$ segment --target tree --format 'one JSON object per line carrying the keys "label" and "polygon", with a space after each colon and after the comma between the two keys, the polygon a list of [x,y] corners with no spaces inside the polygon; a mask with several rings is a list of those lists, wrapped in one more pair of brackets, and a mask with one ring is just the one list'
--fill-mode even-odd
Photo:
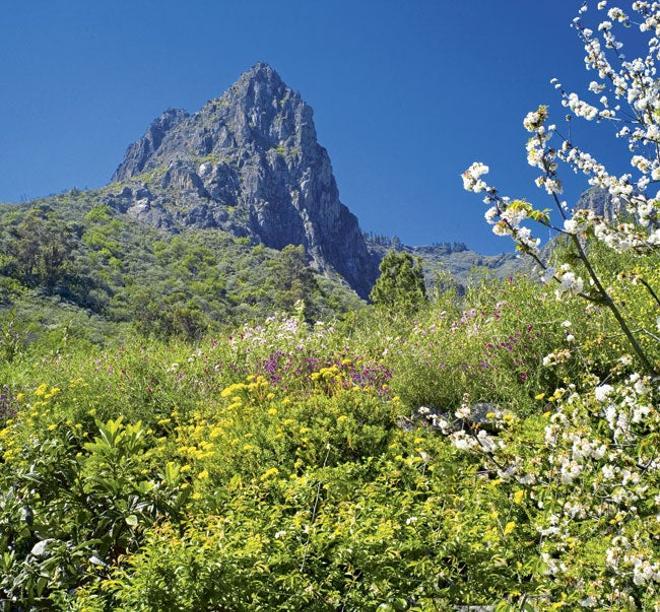
{"label": "tree", "polygon": [[414,258],[407,252],[391,250],[385,256],[380,264],[380,274],[370,294],[370,300],[377,305],[382,305],[394,310],[400,310],[408,312],[414,311],[427,301],[426,290],[421,262],[420,258]]}
{"label": "tree", "polygon": [[[656,368],[638,338],[639,331],[631,328],[622,309],[603,280],[589,253],[589,244],[597,242],[616,252],[637,255],[657,254],[660,247],[660,192],[649,193],[660,179],[660,82],[657,78],[656,60],[660,44],[656,36],[660,14],[657,3],[633,2],[630,14],[618,7],[607,8],[607,2],[598,2],[598,11],[607,11],[607,17],[593,28],[583,24],[583,15],[589,9],[586,2],[572,23],[586,51],[585,67],[594,74],[587,88],[591,99],[566,91],[557,78],[550,81],[561,94],[561,104],[568,110],[566,134],[562,134],[562,128],[549,122],[549,108],[543,105],[527,114],[522,124],[530,136],[526,147],[528,163],[540,171],[535,184],[547,193],[554,209],[540,209],[525,200],[502,196],[498,190],[483,180],[490,168],[481,162],[474,162],[462,175],[464,188],[475,193],[485,193],[484,202],[492,207],[484,214],[496,235],[511,237],[519,251],[533,258],[541,269],[543,281],[557,283],[556,293],[558,300],[578,296],[610,310],[645,371],[657,375]],[[570,120],[579,119],[612,124],[615,138],[627,142],[632,172],[617,176],[571,137]],[[560,198],[563,189],[558,170],[560,161],[576,173],[586,175],[589,185],[608,191],[613,206],[622,212],[613,219],[592,210],[573,208]],[[543,261],[539,247],[540,241],[523,222],[536,222],[568,238],[572,249],[571,257],[555,269]],[[618,28],[634,26],[641,34],[640,48],[646,48],[646,55],[628,60],[622,51],[623,44],[618,37]],[[646,281],[630,273],[627,278],[648,288],[656,307],[660,306],[657,294]]]}
{"label": "tree", "polygon": [[[518,490],[511,494],[512,507],[531,500],[540,563],[545,576],[552,576],[550,596],[563,598],[570,590],[581,608],[647,610],[651,601],[656,601],[660,571],[651,531],[645,529],[657,511],[654,465],[660,421],[657,409],[657,359],[659,343],[656,330],[645,329],[626,308],[627,282],[643,286],[649,315],[660,306],[657,290],[641,270],[656,269],[660,247],[660,191],[660,82],[657,78],[659,3],[632,1],[630,14],[601,0],[596,7],[608,15],[590,28],[582,22],[589,6],[585,1],[573,23],[586,52],[585,67],[594,74],[586,89],[594,96],[590,101],[564,89],[558,79],[551,79],[569,113],[567,121],[577,118],[614,125],[616,138],[627,143],[632,171],[617,177],[569,135],[548,121],[548,107],[541,106],[526,115],[522,125],[531,134],[526,147],[528,163],[540,171],[535,183],[547,193],[554,209],[539,209],[528,201],[504,196],[482,178],[490,171],[484,163],[474,162],[462,175],[465,190],[485,194],[484,200],[490,207],[485,216],[497,236],[510,236],[519,251],[535,260],[545,282],[554,283],[557,300],[584,299],[590,310],[608,308],[637,358],[638,371],[623,375],[635,362],[625,353],[605,372],[588,368],[577,383],[567,377],[548,399],[542,442],[508,447],[505,434],[493,441],[482,433],[480,441],[467,426],[453,433],[435,414],[426,415],[459,447],[486,457],[491,469],[503,480],[511,479]],[[595,210],[571,206],[560,198],[563,190],[558,171],[560,161],[588,179],[588,184],[606,191],[618,213],[612,217]],[[552,229],[565,240],[563,252],[556,254],[557,267],[545,261],[528,225],[530,221]],[[628,59],[623,54],[618,30],[622,26],[640,31],[642,41],[633,41],[633,48],[647,48],[646,56]],[[543,367],[554,368],[571,353],[579,354],[579,340],[566,332],[566,344],[543,359]],[[574,555],[570,542],[582,543],[586,535],[593,542]],[[470,408],[466,401],[466,410],[455,411],[458,418],[465,418]],[[568,319],[561,324],[567,329],[572,325]],[[545,402],[545,392],[536,397]]]}
{"label": "tree", "polygon": [[75,238],[71,229],[62,222],[40,211],[36,210],[28,214],[12,232],[13,236],[9,246],[9,250],[12,256],[16,276],[29,285],[36,286],[42,284],[48,293],[54,293],[56,286],[68,278],[76,244]]}
{"label": "tree", "polygon": [[273,298],[275,307],[289,313],[296,311],[297,304],[304,303],[304,316],[306,320],[313,320],[318,314],[313,306],[316,297],[319,293],[320,289],[313,272],[307,263],[307,258],[304,249],[301,245],[287,245],[267,264],[270,275],[268,282],[270,294]]}

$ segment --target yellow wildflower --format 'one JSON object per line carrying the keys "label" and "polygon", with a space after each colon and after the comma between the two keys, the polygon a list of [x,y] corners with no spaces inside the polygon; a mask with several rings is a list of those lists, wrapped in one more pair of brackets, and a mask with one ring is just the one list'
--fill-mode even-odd
{"label": "yellow wildflower", "polygon": [[278,475],[280,470],[276,467],[271,467],[262,474],[261,479],[262,481]]}
{"label": "yellow wildflower", "polygon": [[48,386],[45,384],[41,384],[34,392],[35,395],[39,397],[44,396],[48,390]]}

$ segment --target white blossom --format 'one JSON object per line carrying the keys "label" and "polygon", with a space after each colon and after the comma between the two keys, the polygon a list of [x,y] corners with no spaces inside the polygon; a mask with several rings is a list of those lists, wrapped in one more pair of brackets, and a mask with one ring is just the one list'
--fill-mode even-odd
{"label": "white blossom", "polygon": [[481,162],[474,162],[462,175],[464,189],[477,193],[485,190],[489,187],[480,177],[488,173],[490,168]]}
{"label": "white blossom", "polygon": [[612,385],[605,384],[596,388],[594,392],[597,401],[601,402],[605,402],[608,396],[612,393],[613,389]]}

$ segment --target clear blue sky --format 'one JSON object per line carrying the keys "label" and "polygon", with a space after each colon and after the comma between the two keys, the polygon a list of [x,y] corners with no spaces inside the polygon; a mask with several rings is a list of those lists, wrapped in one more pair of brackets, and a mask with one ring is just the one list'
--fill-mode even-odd
{"label": "clear blue sky", "polygon": [[169,106],[195,111],[208,99],[219,95],[246,69],[258,60],[268,61],[314,108],[319,141],[329,150],[343,201],[359,216],[362,229],[398,235],[410,245],[458,239],[488,254],[510,248],[508,242],[493,236],[483,220],[484,207],[479,197],[462,191],[459,174],[475,158],[491,165],[493,181],[512,195],[544,198],[531,184],[535,172],[526,165],[522,116],[539,103],[551,102],[559,120],[563,113],[548,79],[558,75],[568,86],[583,87],[582,50],[569,24],[581,2],[568,0],[185,0],[3,0],[0,24],[0,201],[16,201],[78,187],[96,187],[106,183],[130,143],[142,134],[152,119]]}

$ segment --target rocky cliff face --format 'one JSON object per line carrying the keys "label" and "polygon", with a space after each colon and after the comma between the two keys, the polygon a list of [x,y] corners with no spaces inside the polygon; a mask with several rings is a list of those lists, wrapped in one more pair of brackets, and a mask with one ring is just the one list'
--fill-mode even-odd
{"label": "rocky cliff face", "polygon": [[317,141],[312,109],[267,64],[259,63],[248,71],[221,97],[210,101],[192,116],[182,110],[170,109],[155,120],[142,138],[130,146],[124,159],[113,175],[113,181],[120,184],[108,198],[108,203],[147,223],[174,231],[182,227],[221,228],[279,249],[289,244],[303,244],[314,268],[326,273],[338,272],[364,298],[377,276],[377,258],[368,251],[356,218],[340,200],[328,153]]}
{"label": "rocky cliff face", "polygon": [[598,187],[592,187],[581,194],[575,206],[576,209],[584,209],[591,210],[599,216],[611,222],[617,218],[622,212],[621,206],[615,204],[612,198],[606,190]]}

